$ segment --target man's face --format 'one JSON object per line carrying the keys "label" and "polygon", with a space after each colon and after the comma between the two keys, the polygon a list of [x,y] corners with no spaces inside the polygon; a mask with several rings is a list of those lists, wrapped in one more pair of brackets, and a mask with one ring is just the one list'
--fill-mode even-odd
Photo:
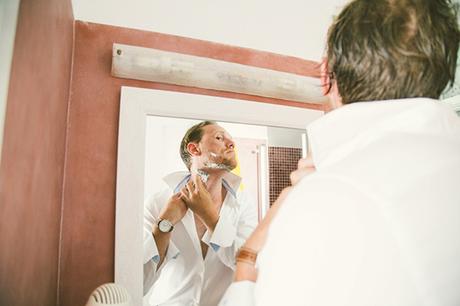
{"label": "man's face", "polygon": [[232,137],[223,128],[218,125],[208,125],[203,128],[202,140],[197,144],[201,154],[197,160],[197,168],[208,171],[215,169],[217,170],[222,169],[230,171],[234,169],[237,165],[236,157],[234,148],[235,146]]}

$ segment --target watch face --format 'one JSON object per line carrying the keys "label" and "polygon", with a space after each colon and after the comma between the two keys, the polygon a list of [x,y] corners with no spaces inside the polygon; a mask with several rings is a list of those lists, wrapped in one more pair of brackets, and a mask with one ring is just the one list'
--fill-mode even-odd
{"label": "watch face", "polygon": [[172,225],[170,221],[166,220],[160,220],[159,224],[158,222],[158,227],[161,232],[169,232],[171,231],[173,226]]}

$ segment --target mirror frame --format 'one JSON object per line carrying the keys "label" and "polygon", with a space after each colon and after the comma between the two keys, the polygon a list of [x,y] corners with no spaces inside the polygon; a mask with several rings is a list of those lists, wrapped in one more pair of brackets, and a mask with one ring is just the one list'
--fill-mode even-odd
{"label": "mirror frame", "polygon": [[303,129],[312,121],[323,115],[323,111],[244,100],[187,93],[129,87],[121,87],[121,94],[118,137],[117,177],[116,188],[115,243],[115,282],[127,288],[133,300],[133,305],[142,305],[143,293],[143,218],[146,121],[148,115],[241,123],[248,124]]}

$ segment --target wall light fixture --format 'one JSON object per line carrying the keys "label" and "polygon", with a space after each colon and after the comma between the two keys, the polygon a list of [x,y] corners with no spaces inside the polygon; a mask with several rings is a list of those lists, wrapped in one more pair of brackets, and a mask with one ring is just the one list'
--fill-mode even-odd
{"label": "wall light fixture", "polygon": [[293,101],[321,104],[325,104],[328,100],[322,93],[319,79],[305,76],[235,63],[155,49],[114,43],[113,47],[112,60],[112,75],[116,77],[157,82],[247,94]]}

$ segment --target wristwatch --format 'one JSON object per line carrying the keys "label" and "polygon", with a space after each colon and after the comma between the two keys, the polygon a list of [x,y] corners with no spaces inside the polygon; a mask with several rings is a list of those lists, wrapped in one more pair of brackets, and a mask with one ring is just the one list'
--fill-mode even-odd
{"label": "wristwatch", "polygon": [[165,219],[159,219],[157,223],[158,229],[161,231],[159,232],[168,233],[172,231],[174,227],[173,225],[169,220]]}

